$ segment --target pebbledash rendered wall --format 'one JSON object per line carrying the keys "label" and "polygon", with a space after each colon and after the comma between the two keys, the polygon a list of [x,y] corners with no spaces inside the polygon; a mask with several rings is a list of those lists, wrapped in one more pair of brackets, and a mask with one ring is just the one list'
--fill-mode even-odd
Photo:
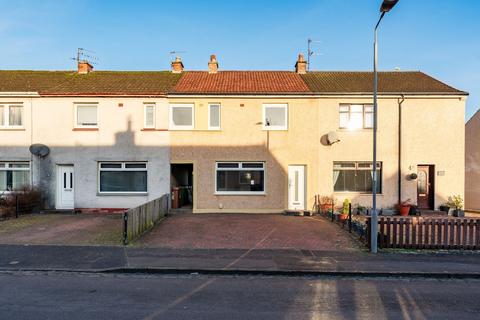
{"label": "pebbledash rendered wall", "polygon": [[[190,131],[170,131],[172,162],[192,162],[194,166],[194,212],[247,212],[257,213],[280,212],[288,207],[288,165],[306,165],[306,209],[313,208],[315,194],[334,196],[340,204],[346,197],[354,203],[371,206],[371,194],[346,192],[333,193],[333,161],[372,161],[372,129],[350,130],[339,129],[339,107],[340,103],[369,104],[373,101],[371,96],[338,96],[299,97],[222,97],[218,96],[206,97],[193,96],[169,97],[169,103],[195,103],[195,129]],[[435,166],[435,208],[444,203],[451,194],[464,194],[464,111],[466,98],[461,96],[423,96],[405,95],[402,104],[402,141],[401,180],[402,200],[411,199],[415,204],[417,197],[417,181],[408,179],[409,174],[416,173],[418,165],[426,164]],[[400,95],[380,96],[378,119],[378,160],[383,164],[382,193],[378,195],[378,206],[385,208],[393,207],[398,201],[398,123]],[[215,195],[215,161],[266,161],[266,195]],[[262,107],[263,103],[288,103],[288,131],[262,131]],[[221,131],[208,131],[208,103],[221,103]],[[331,131],[336,131],[341,141],[331,146],[325,144],[325,135]]]}
{"label": "pebbledash rendered wall", "polygon": [[[3,130],[1,134],[0,161],[31,161],[32,182],[47,191],[49,208],[55,208],[56,194],[56,165],[73,165],[75,174],[74,183],[75,198],[74,203],[75,208],[131,208],[169,192],[170,167],[169,140],[168,132],[164,131],[168,126],[168,104],[165,98],[148,98],[50,97],[28,98],[10,98],[6,100],[2,96],[2,100],[22,103],[24,107],[24,130]],[[144,195],[121,194],[117,195],[102,195],[98,193],[98,161],[147,161],[148,178],[147,185],[148,192]],[[98,131],[78,131],[74,129],[74,103],[98,103]],[[156,130],[144,130],[144,102],[154,102],[156,106]],[[28,149],[34,143],[46,144],[50,149],[50,154],[42,159],[31,155]]]}

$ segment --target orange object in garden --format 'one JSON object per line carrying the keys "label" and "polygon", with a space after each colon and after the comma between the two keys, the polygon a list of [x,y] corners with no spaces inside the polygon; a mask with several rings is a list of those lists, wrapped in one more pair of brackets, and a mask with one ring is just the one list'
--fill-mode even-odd
{"label": "orange object in garden", "polygon": [[176,209],[179,208],[179,188],[177,187],[172,187],[171,198],[171,207],[172,209]]}

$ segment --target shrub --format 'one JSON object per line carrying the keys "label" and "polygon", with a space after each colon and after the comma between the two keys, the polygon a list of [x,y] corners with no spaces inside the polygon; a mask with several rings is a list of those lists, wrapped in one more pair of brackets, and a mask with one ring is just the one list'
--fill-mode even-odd
{"label": "shrub", "polygon": [[40,189],[36,187],[23,187],[18,190],[0,195],[0,217],[4,218],[15,215],[18,209],[18,214],[26,214],[40,211],[44,207],[45,199],[44,193]]}

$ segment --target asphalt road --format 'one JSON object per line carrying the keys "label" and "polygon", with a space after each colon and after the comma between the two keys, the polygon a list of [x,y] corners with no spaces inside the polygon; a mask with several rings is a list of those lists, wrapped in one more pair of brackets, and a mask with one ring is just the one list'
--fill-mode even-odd
{"label": "asphalt road", "polygon": [[96,274],[74,273],[4,272],[0,274],[0,319],[179,319],[456,319],[475,319],[480,317],[480,280],[394,279],[281,277],[217,276],[190,275],[186,276],[168,275]]}

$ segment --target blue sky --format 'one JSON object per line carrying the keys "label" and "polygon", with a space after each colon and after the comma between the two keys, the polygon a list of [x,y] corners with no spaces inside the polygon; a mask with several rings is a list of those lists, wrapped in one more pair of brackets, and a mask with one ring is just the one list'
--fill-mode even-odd
{"label": "blue sky", "polygon": [[[186,51],[182,55],[186,69],[206,69],[209,54],[217,53],[221,69],[292,70],[298,52],[306,52],[306,40],[310,37],[321,42],[316,46],[322,54],[312,58],[312,70],[370,70],[372,66],[372,29],[377,19],[380,0],[345,0],[289,1],[285,0],[163,1],[90,1],[74,0],[41,1],[1,0],[2,16],[0,23],[0,38],[2,42],[0,53],[0,69],[50,69],[59,70],[72,69],[76,66],[69,58],[74,56],[77,46],[93,50],[100,60],[97,69],[108,70],[169,70],[170,50]],[[393,70],[396,66],[403,70],[421,70],[457,88],[470,92],[467,109],[467,120],[480,106],[480,18],[480,0],[401,0],[382,23],[380,34],[379,65],[381,70]]]}

